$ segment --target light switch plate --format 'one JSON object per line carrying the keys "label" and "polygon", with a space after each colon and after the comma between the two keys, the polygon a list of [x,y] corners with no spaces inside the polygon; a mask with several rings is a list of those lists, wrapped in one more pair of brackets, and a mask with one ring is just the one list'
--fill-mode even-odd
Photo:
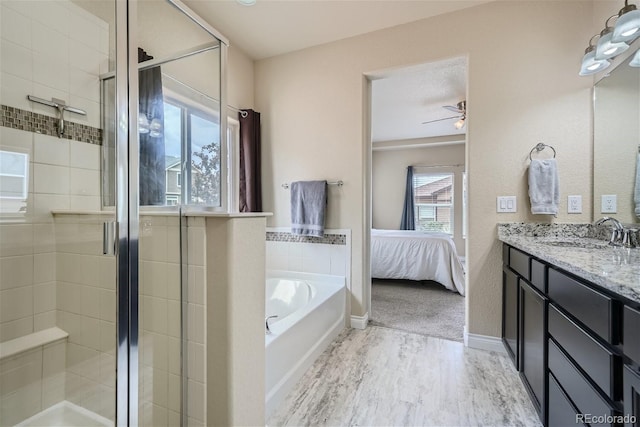
{"label": "light switch plate", "polygon": [[580,195],[569,195],[568,198],[568,203],[567,212],[571,214],[577,214],[582,213],[582,196]]}
{"label": "light switch plate", "polygon": [[617,195],[602,195],[601,198],[601,213],[617,213]]}
{"label": "light switch plate", "polygon": [[516,196],[497,196],[497,213],[513,213],[517,212]]}

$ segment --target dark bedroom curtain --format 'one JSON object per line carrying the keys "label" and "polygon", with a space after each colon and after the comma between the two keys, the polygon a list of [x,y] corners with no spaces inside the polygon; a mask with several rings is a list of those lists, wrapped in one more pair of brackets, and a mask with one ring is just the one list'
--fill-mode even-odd
{"label": "dark bedroom curtain", "polygon": [[400,230],[415,230],[414,188],[413,183],[413,166],[409,166],[407,169],[405,196],[403,211],[401,221]]}
{"label": "dark bedroom curtain", "polygon": [[[140,156],[139,161],[140,165],[139,190],[140,205],[165,205],[166,180],[165,167],[164,122],[164,112],[162,79],[160,65],[139,72],[139,126]],[[138,48],[138,63],[154,59],[149,55],[142,49]]]}
{"label": "dark bedroom curtain", "polygon": [[250,109],[244,110],[239,114],[240,130],[240,149],[239,192],[239,208],[240,212],[258,212],[262,211],[261,177],[261,144],[260,113]]}

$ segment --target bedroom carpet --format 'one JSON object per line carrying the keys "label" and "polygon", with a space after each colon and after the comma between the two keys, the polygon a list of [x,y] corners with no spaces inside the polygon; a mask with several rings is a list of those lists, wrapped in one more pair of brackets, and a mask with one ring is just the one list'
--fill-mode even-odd
{"label": "bedroom carpet", "polygon": [[427,281],[418,282],[403,280],[385,280],[373,279],[372,284],[372,325],[396,329],[423,335],[437,337],[462,342],[464,325],[464,297],[454,292],[448,290],[438,283]]}

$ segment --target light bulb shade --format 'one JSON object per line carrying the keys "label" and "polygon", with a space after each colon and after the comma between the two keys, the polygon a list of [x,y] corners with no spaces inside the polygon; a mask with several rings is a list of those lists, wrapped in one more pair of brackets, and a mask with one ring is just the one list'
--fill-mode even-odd
{"label": "light bulb shade", "polygon": [[616,43],[611,41],[613,32],[609,32],[600,37],[598,41],[595,53],[595,60],[601,60],[608,59],[618,55],[628,49],[629,45],[623,42]]}
{"label": "light bulb shade", "polygon": [[140,134],[145,134],[149,133],[149,122],[146,116],[147,115],[140,113],[138,119],[138,129]]}
{"label": "light bulb shade", "polygon": [[640,50],[637,50],[629,64],[629,66],[634,67],[640,67]]}
{"label": "light bulb shade", "polygon": [[595,59],[595,50],[589,50],[584,56],[582,62],[581,68],[579,74],[581,76],[585,76],[594,74],[609,67],[610,63],[607,59],[599,60]]}
{"label": "light bulb shade", "polygon": [[612,41],[617,43],[620,42],[626,42],[634,39],[640,36],[640,10],[634,9],[628,11],[620,16],[617,20],[612,36]]}
{"label": "light bulb shade", "polygon": [[462,129],[465,125],[465,118],[461,118],[461,119],[457,121],[454,125],[456,129]]}

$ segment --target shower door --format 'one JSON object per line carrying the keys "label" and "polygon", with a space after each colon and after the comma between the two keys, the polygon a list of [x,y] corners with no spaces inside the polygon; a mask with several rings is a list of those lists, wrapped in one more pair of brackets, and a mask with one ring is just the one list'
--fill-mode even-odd
{"label": "shower door", "polygon": [[185,211],[204,206],[211,209],[225,209],[225,145],[226,114],[220,114],[224,99],[225,46],[215,31],[178,1],[90,0],[1,0],[0,5],[0,73],[0,384],[0,426],[61,424],[98,425],[193,425],[205,423],[204,247],[202,218],[184,216]]}
{"label": "shower door", "polygon": [[[1,0],[0,5],[0,64],[0,102],[2,110],[0,125],[0,385],[0,425],[51,425],[55,422],[68,425],[113,425],[116,415],[116,365],[118,358],[118,309],[117,269],[123,266],[115,257],[116,211],[102,204],[102,144],[111,131],[101,111],[106,96],[115,99],[116,92],[101,93],[100,74],[116,71],[122,51],[116,48],[116,3],[120,11],[127,3],[114,0]],[[123,122],[126,140],[126,114]]]}

